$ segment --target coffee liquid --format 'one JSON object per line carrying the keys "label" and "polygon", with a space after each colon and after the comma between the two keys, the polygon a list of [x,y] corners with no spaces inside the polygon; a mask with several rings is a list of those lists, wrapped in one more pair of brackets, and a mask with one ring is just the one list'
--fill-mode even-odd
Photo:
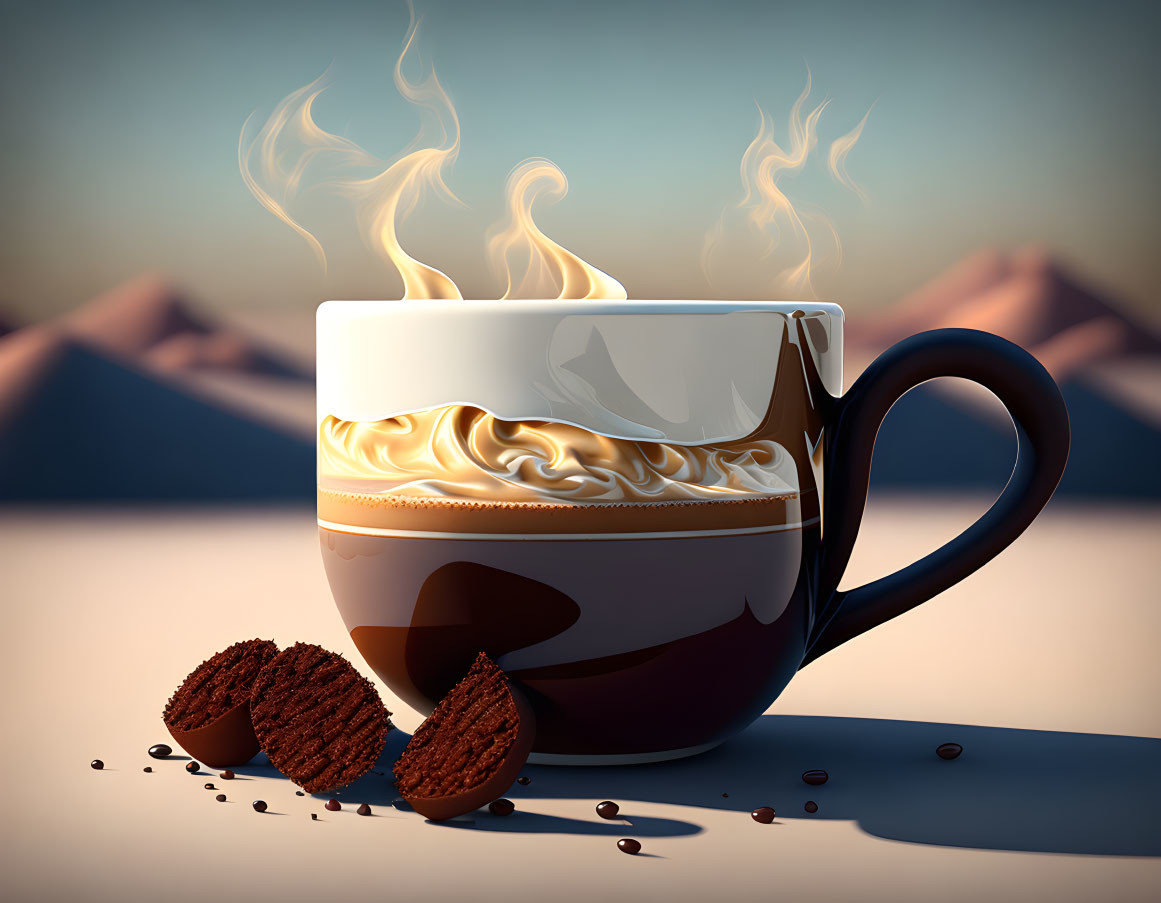
{"label": "coffee liquid", "polygon": [[688,748],[725,738],[759,715],[792,676],[807,634],[807,587],[802,546],[817,543],[817,521],[762,532],[617,539],[569,538],[488,539],[369,536],[322,528],[322,550],[334,593],[357,648],[382,679],[409,705],[427,714],[455,684],[482,650],[523,686],[538,718],[535,752],[612,754]]}

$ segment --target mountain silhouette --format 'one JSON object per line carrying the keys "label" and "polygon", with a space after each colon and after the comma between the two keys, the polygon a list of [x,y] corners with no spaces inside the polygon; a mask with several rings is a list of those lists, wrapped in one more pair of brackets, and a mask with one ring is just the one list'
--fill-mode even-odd
{"label": "mountain silhouette", "polygon": [[1002,336],[1034,353],[1058,379],[1086,365],[1118,355],[1161,355],[1161,339],[1150,325],[1136,319],[1120,307],[1105,300],[1076,279],[1040,248],[1030,247],[1009,254],[993,249],[976,252],[893,306],[853,319],[847,336],[850,345],[878,352],[911,334],[930,329],[950,327],[982,329]]}
{"label": "mountain silhouette", "polygon": [[264,346],[254,339],[219,323],[199,311],[162,276],[147,273],[108,291],[55,321],[58,327],[81,342],[106,353],[133,359],[159,371],[172,373],[205,370],[245,373],[308,381],[313,378],[310,369]]}
{"label": "mountain silhouette", "polygon": [[[309,369],[201,312],[162,278],[143,275],[54,320],[3,333],[5,318],[0,314],[0,500],[144,500],[309,499],[314,484],[313,395]],[[930,328],[965,326],[999,333],[1031,350],[1057,377],[1070,412],[1073,435],[1070,461],[1059,490],[1061,497],[1161,499],[1161,414],[1148,387],[1161,384],[1161,342],[1147,325],[1138,322],[1035,249],[1010,253],[992,249],[975,253],[899,302],[848,322],[848,363],[863,362],[901,337]],[[1011,471],[1015,447],[1012,425],[969,395],[949,391],[937,381],[909,392],[889,413],[875,447],[872,488],[899,491],[998,491]],[[1137,369],[1120,373],[1120,381],[1101,378],[1122,360]]]}
{"label": "mountain silhouette", "polygon": [[[1161,341],[1149,325],[1142,323],[1079,282],[1041,250],[1033,248],[1009,254],[993,249],[975,253],[893,306],[852,320],[848,334],[851,356],[866,359],[914,332],[947,327],[975,328],[1001,335],[1033,352],[1057,379],[1069,410],[1072,432],[1070,460],[1057,495],[1090,497],[1161,498],[1161,429],[1161,416],[1149,417],[1093,376],[1102,365],[1128,358],[1139,359],[1161,371]],[[1000,490],[1012,469],[1016,436],[1010,424],[977,406],[967,394],[949,392],[937,382],[912,390],[891,409],[876,443],[871,486],[891,490],[927,491],[948,489]]]}
{"label": "mountain silhouette", "polygon": [[260,421],[215,405],[138,367],[108,355],[55,328],[36,325],[0,339],[0,501],[63,500],[76,501],[310,499],[314,483],[314,450],[311,442],[285,434]]}

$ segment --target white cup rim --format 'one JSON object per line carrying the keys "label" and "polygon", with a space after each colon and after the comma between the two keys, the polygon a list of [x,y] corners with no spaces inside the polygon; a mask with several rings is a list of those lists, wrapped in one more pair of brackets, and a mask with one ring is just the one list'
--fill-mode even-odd
{"label": "white cup rim", "polygon": [[653,313],[720,314],[750,311],[764,311],[790,314],[800,311],[806,314],[819,313],[846,319],[841,305],[826,301],[655,299],[604,300],[598,299],[513,299],[509,300],[435,299],[360,300],[352,299],[332,299],[319,304],[320,313],[325,307],[329,316],[357,313],[362,316],[380,311],[385,313],[402,310],[421,310],[435,314],[452,314],[470,311],[474,314],[491,315],[510,315],[542,312],[556,315],[581,314],[636,314]]}

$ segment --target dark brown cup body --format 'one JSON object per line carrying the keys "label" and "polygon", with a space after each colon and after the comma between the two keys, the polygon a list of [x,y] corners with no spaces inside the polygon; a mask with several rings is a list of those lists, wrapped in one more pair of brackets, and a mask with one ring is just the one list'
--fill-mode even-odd
{"label": "dark brown cup body", "polygon": [[[467,670],[478,651],[485,651],[524,688],[538,721],[535,753],[569,756],[621,756],[642,761],[695,752],[742,730],[769,706],[799,668],[860,633],[915,607],[982,567],[1021,534],[1051,497],[1068,460],[1068,414],[1053,379],[1031,355],[1004,339],[972,330],[937,330],[908,338],[881,355],[840,399],[827,394],[810,355],[807,319],[793,314],[781,349],[770,408],[755,435],[775,439],[795,461],[798,492],[782,498],[669,510],[660,528],[646,524],[658,511],[644,505],[629,512],[560,509],[532,513],[529,530],[510,526],[529,517],[518,505],[500,513],[453,506],[385,511],[407,522],[337,521],[320,489],[320,535],[329,582],[343,619],[367,662],[403,700],[426,714]],[[993,391],[1012,416],[1020,448],[1010,481],[988,512],[950,543],[902,570],[852,590],[838,590],[863,517],[875,435],[894,402],[914,386],[945,375],[969,379]],[[559,527],[583,518],[584,530]]]}
{"label": "dark brown cup body", "polygon": [[486,651],[524,690],[535,712],[538,729],[533,752],[569,755],[639,755],[717,744],[748,725],[770,705],[797,670],[805,651],[809,607],[802,563],[817,540],[817,520],[808,525],[783,525],[771,531],[643,538],[464,539],[361,535],[320,528],[322,551],[332,592],[353,639],[366,661],[402,700],[426,715],[463,674],[479,651]]}

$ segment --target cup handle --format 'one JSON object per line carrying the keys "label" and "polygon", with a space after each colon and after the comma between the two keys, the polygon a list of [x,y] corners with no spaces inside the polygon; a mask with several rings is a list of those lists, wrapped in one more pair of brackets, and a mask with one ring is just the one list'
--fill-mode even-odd
{"label": "cup handle", "polygon": [[[820,600],[808,640],[804,665],[858,635],[921,604],[967,577],[1001,552],[1025,530],[1049,500],[1059,482],[1067,462],[1070,439],[1068,412],[1056,383],[1040,363],[1020,347],[995,335],[969,329],[940,329],[914,335],[894,345],[875,360],[831,409],[824,442],[825,480],[816,600]],[[986,387],[1000,399],[1014,422],[1018,442],[1016,463],[1006,486],[988,512],[953,540],[902,570],[846,592],[837,589],[849,561],[866,504],[872,455],[877,433],[887,412],[908,390],[937,377],[962,377]]]}

